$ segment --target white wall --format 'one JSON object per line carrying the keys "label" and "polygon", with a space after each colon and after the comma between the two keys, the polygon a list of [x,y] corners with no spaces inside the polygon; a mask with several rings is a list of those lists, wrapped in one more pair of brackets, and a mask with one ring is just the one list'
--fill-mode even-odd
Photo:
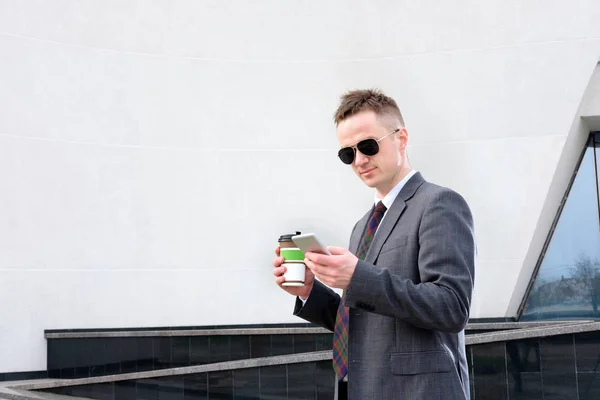
{"label": "white wall", "polygon": [[297,322],[291,314],[293,300],[272,283],[271,258],[278,234],[295,230],[316,231],[327,243],[345,245],[353,223],[369,206],[373,194],[336,159],[336,140],[331,117],[341,93],[347,89],[378,86],[398,100],[411,135],[410,159],[428,180],[455,188],[467,198],[475,214],[479,249],[472,317],[505,316],[565,141],[600,51],[600,4],[595,0],[553,1],[343,1],[317,2],[239,1],[0,1],[0,273],[0,372],[45,369],[44,329]]}

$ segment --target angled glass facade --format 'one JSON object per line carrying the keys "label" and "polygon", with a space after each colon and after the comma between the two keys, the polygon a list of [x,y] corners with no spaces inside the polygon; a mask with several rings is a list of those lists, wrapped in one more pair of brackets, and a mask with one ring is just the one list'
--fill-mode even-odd
{"label": "angled glass facade", "polygon": [[577,172],[556,225],[553,231],[521,316],[521,320],[540,320],[559,319],[600,318],[600,238],[599,197],[600,133],[596,132],[590,136]]}

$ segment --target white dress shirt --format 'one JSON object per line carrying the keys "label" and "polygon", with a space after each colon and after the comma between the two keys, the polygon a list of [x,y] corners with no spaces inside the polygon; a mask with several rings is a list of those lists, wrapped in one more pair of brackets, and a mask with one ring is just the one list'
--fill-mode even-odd
{"label": "white dress shirt", "polygon": [[[390,208],[399,193],[406,183],[417,171],[412,169],[401,181],[397,183],[383,199],[380,199],[376,194],[374,201],[376,205],[380,201],[382,201],[386,208],[386,211]],[[381,220],[377,230],[385,218],[388,212],[386,212]]]}

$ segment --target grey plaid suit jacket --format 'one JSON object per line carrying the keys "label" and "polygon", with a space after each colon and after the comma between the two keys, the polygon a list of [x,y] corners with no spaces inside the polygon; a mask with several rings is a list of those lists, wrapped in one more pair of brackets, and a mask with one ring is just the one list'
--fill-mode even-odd
{"label": "grey plaid suit jacket", "polygon": [[[471,211],[463,198],[454,191],[425,181],[420,173],[416,173],[405,185],[386,214],[364,260],[359,261],[346,293],[346,304],[349,308],[349,343],[348,400],[385,399],[436,400],[469,399],[469,380],[464,339],[464,329],[468,320],[474,280],[475,243]],[[332,290],[316,280],[312,291],[304,306],[298,298],[293,313],[299,317],[333,331],[340,297]],[[351,234],[349,250],[355,253],[371,212],[357,222]]]}

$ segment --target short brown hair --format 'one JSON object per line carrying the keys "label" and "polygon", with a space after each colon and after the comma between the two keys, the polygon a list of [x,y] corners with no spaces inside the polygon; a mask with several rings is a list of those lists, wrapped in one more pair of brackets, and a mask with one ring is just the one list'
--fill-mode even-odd
{"label": "short brown hair", "polygon": [[365,89],[363,90],[354,90],[347,92],[341,96],[341,102],[334,115],[334,119],[336,126],[342,121],[360,112],[369,110],[374,112],[378,117],[388,117],[397,118],[404,127],[404,121],[401,112],[394,99],[385,95],[380,89]]}

